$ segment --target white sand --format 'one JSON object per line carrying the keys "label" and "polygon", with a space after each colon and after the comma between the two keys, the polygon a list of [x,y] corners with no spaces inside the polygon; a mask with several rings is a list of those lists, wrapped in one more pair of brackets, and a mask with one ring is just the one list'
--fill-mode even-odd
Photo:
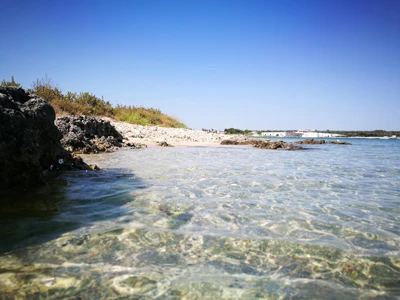
{"label": "white sand", "polygon": [[125,139],[125,142],[145,144],[149,146],[157,145],[157,143],[164,141],[173,146],[207,146],[211,145],[215,146],[220,144],[222,140],[237,138],[237,135],[228,135],[221,133],[213,133],[200,130],[196,130],[177,128],[167,128],[155,126],[147,126],[135,125],[110,119],[106,119],[122,134]]}

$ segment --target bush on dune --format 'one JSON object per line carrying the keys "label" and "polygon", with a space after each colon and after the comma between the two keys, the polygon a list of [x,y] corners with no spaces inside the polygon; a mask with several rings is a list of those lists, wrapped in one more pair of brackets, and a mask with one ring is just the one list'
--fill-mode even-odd
{"label": "bush on dune", "polygon": [[11,87],[21,87],[21,85],[19,83],[15,82],[14,77],[15,76],[11,76],[11,81],[7,81],[3,79],[0,85],[0,86]]}
{"label": "bush on dune", "polygon": [[146,126],[149,125],[154,125],[166,127],[182,128],[186,128],[185,125],[174,118],[164,114],[158,109],[130,106],[126,106],[118,105],[114,110],[115,118],[119,120],[135,124],[138,124]]}
{"label": "bush on dune", "polygon": [[[63,94],[60,88],[50,79],[46,76],[45,78],[36,80],[29,91],[39,96],[52,105],[57,115],[79,115],[102,116],[110,117],[125,122],[147,126],[152,125],[156,126],[182,128],[186,128],[185,125],[174,118],[162,113],[159,109],[118,105],[114,108],[111,103],[88,92],[75,93],[71,92]],[[10,86],[21,87],[20,83],[16,83],[12,75],[11,81],[2,80],[1,85],[6,86]]]}
{"label": "bush on dune", "polygon": [[52,82],[52,80],[46,77],[46,78],[38,80],[34,82],[30,91],[34,94],[38,95],[52,105],[58,115],[63,115],[67,114],[76,115],[85,115],[102,116],[113,117],[113,109],[110,103],[99,98],[94,95],[87,92],[77,94],[77,93],[68,92],[64,95],[60,89]]}

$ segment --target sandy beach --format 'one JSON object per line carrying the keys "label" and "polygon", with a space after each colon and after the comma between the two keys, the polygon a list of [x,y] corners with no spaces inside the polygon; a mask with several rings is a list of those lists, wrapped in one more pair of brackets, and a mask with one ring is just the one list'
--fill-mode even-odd
{"label": "sandy beach", "polygon": [[222,133],[179,128],[169,128],[154,126],[144,126],[131,124],[124,122],[117,121],[107,118],[104,119],[108,121],[122,134],[125,140],[124,141],[128,143],[140,143],[149,146],[155,146],[161,142],[165,142],[172,146],[219,146],[222,140],[232,139],[240,137],[245,138],[245,137],[237,135],[227,135]]}

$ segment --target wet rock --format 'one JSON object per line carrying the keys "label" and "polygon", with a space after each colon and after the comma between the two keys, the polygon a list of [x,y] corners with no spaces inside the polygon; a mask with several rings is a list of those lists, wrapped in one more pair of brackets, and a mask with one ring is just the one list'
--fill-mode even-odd
{"label": "wet rock", "polygon": [[147,148],[147,145],[145,144],[139,143],[135,143],[127,142],[123,144],[124,147],[134,149],[138,149]]}
{"label": "wet rock", "polygon": [[304,148],[295,145],[291,143],[287,143],[281,140],[276,141],[264,140],[258,140],[257,143],[254,144],[254,147],[262,149],[267,149],[274,150],[278,149],[291,150],[304,150]]}
{"label": "wet rock", "polygon": [[100,170],[100,168],[95,164],[89,164],[89,168],[92,170]]}
{"label": "wet rock", "polygon": [[311,139],[307,139],[305,140],[294,142],[297,144],[325,144],[325,140],[319,140]]}
{"label": "wet rock", "polygon": [[80,158],[74,157],[63,148],[60,142],[61,135],[56,126],[54,126],[55,114],[54,110],[49,104],[39,97],[30,94],[22,88],[8,87],[0,87],[0,186],[3,187],[29,186],[45,182],[45,174],[49,171],[64,169],[70,170],[75,169],[88,169],[88,167]]}
{"label": "wet rock", "polygon": [[55,124],[63,135],[61,142],[64,148],[70,152],[79,153],[86,153],[84,154],[103,152],[109,152],[123,146],[122,142],[123,136],[107,121],[87,116],[64,116],[56,119]]}
{"label": "wet rock", "polygon": [[252,145],[257,148],[264,149],[277,150],[275,149],[294,150],[303,150],[304,148],[295,145],[291,143],[287,143],[281,140],[277,141],[266,140],[262,139],[247,138],[243,138],[241,139],[237,139],[223,140],[220,145]]}
{"label": "wet rock", "polygon": [[224,145],[253,145],[257,144],[258,140],[253,138],[245,137],[238,137],[240,138],[224,140],[219,144]]}
{"label": "wet rock", "polygon": [[224,145],[239,145],[239,142],[235,140],[224,140],[219,144]]}
{"label": "wet rock", "polygon": [[329,141],[327,142],[324,140],[307,139],[302,141],[297,141],[296,144],[334,144],[347,145],[351,145],[351,143],[347,142],[343,142],[339,140],[333,141]]}
{"label": "wet rock", "polygon": [[327,142],[327,144],[331,144],[346,145],[351,145],[351,143],[349,142],[345,142],[338,140],[336,141],[331,141]]}
{"label": "wet rock", "polygon": [[159,145],[157,146],[166,147],[173,147],[173,146],[169,144],[165,141],[162,141],[157,143]]}

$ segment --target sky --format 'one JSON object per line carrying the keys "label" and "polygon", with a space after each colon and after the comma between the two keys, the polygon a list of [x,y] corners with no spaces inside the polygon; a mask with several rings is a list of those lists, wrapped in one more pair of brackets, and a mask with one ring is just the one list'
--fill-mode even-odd
{"label": "sky", "polygon": [[46,1],[36,0],[1,0],[0,80],[13,78],[29,89],[34,81],[47,76],[64,92],[89,92],[115,104],[131,105],[157,108],[165,113],[177,118],[191,128],[223,129],[230,127],[255,130],[296,129],[339,130],[400,130],[400,0],[392,0],[141,0],[94,1],[90,0]]}

